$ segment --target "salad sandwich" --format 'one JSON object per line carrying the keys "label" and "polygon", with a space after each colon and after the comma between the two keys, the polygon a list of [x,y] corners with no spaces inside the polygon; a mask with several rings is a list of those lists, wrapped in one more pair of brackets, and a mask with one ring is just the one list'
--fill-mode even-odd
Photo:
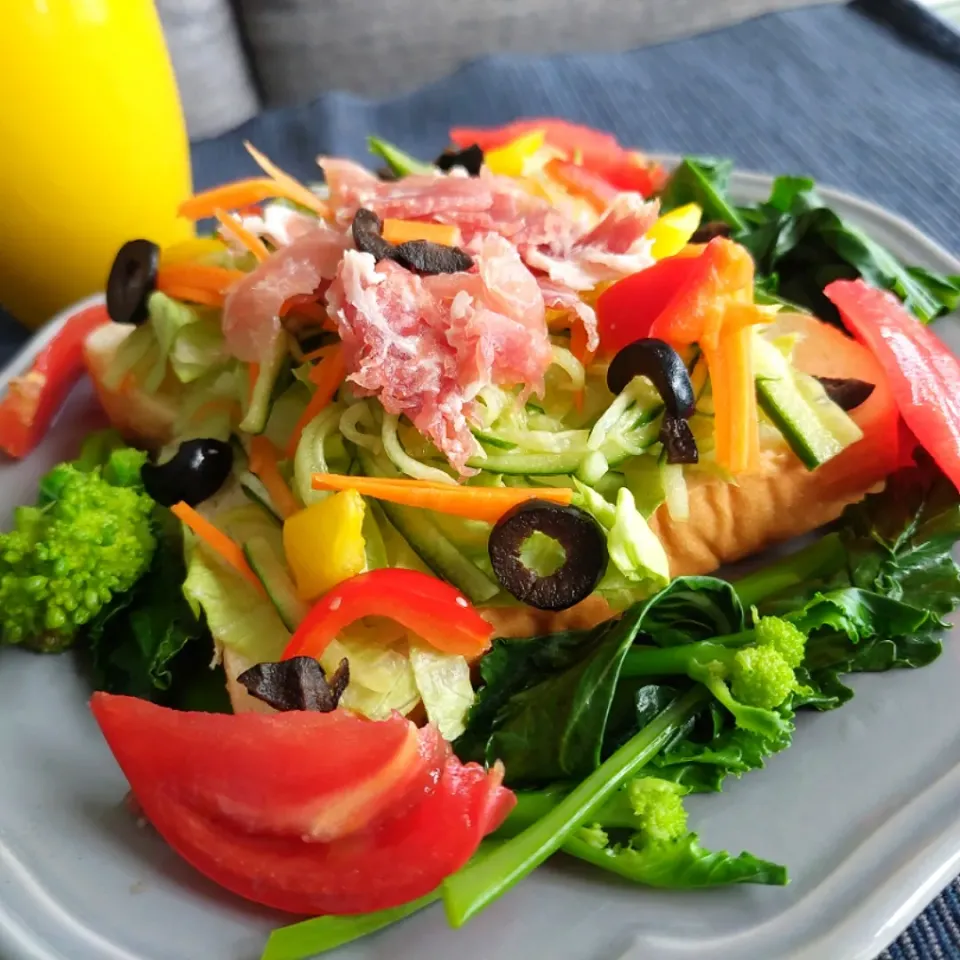
{"label": "salad sandwich", "polygon": [[[0,639],[50,652],[78,645],[95,668],[94,714],[150,822],[197,869],[241,896],[294,913],[329,915],[277,934],[265,956],[304,956],[384,925],[440,897],[458,926],[558,849],[642,884],[785,883],[785,868],[753,856],[707,852],[687,828],[681,797],[757,767],[791,741],[796,710],[836,708],[852,695],[839,674],[928,664],[941,649],[937,633],[960,596],[960,576],[948,552],[959,534],[960,416],[954,405],[960,367],[925,325],[958,304],[959,280],[904,265],[826,207],[808,179],[780,177],[766,203],[739,206],[728,193],[729,163],[688,157],[671,173],[600,132],[544,117],[493,130],[452,130],[453,146],[429,164],[371,137],[384,170],[320,156],[324,185],[303,186],[250,146],[261,175],[192,196],[179,214],[215,224],[212,234],[164,250],[139,237],[121,247],[107,282],[106,305],[74,314],[0,403],[0,446],[15,457],[33,450],[77,378],[87,371],[112,425],[42,480],[36,503],[20,508],[0,554]],[[838,520],[833,532],[737,581],[711,576],[719,567]]]}

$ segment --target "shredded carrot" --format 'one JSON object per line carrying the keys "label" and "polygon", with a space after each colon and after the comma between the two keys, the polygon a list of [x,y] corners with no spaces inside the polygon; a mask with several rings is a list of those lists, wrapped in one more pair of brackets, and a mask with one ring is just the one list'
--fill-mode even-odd
{"label": "shredded carrot", "polygon": [[216,208],[214,214],[217,220],[226,231],[239,242],[260,262],[266,260],[270,255],[268,249],[260,238],[248,230],[244,226],[241,221],[228,214],[221,208]]}
{"label": "shredded carrot", "polygon": [[338,348],[338,345],[331,344],[316,349],[307,354],[303,355],[302,360],[304,362],[311,362],[322,359]]}
{"label": "shredded carrot", "polygon": [[288,457],[294,456],[303,430],[332,400],[346,376],[346,369],[341,346],[337,344],[337,348],[324,357],[310,373],[310,379],[316,385],[316,389],[293,431],[285,451]]}
{"label": "shredded carrot", "polygon": [[424,240],[448,246],[458,245],[461,241],[459,228],[454,225],[430,223],[414,220],[394,219],[386,218],[383,222],[382,236],[387,241],[394,244],[415,240]]}
{"label": "shredded carrot", "polygon": [[183,286],[163,281],[162,276],[158,275],[157,289],[173,299],[218,308],[223,306],[225,299],[223,294],[214,291]]}
{"label": "shredded carrot", "polygon": [[263,154],[254,147],[248,141],[244,141],[244,146],[262,170],[269,175],[277,187],[277,194],[311,210],[322,217],[328,217],[330,212],[327,206],[311,191],[274,164]]}
{"label": "shredded carrot", "polygon": [[172,264],[159,269],[157,276],[157,285],[160,290],[165,285],[184,287],[196,290],[207,290],[211,292],[223,294],[235,283],[247,275],[243,271],[212,265],[193,262]]}
{"label": "shredded carrot", "polygon": [[243,208],[278,195],[276,181],[261,177],[244,179],[219,186],[195,195],[182,203],[178,210],[179,215],[188,219],[195,220],[212,217],[217,208],[231,210]]}
{"label": "shredded carrot", "polygon": [[261,480],[270,496],[272,501],[284,519],[299,511],[300,506],[280,472],[278,466],[279,452],[275,446],[266,436],[260,435],[252,437],[250,456],[250,470]]}
{"label": "shredded carrot", "polygon": [[491,523],[495,523],[510,509],[530,499],[543,499],[554,503],[567,504],[571,503],[573,491],[567,488],[471,487],[412,479],[382,478],[316,473],[311,477],[314,489],[342,490],[353,489],[363,495],[407,506],[417,507]]}
{"label": "shredded carrot", "polygon": [[207,546],[263,593],[262,584],[250,568],[240,546],[185,502],[181,501],[171,506],[171,512],[196,534]]}
{"label": "shredded carrot", "polygon": [[280,317],[296,314],[319,324],[327,329],[335,329],[331,320],[323,306],[317,302],[316,295],[308,294],[292,296],[282,304],[279,313]]}

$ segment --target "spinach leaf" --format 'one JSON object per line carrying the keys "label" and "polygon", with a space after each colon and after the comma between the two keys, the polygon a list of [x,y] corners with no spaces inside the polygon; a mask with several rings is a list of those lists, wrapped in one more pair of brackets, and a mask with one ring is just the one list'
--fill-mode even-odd
{"label": "spinach leaf", "polygon": [[736,206],[731,200],[728,190],[729,179],[733,169],[732,160],[709,157],[685,157],[673,172],[660,197],[661,209],[666,212],[689,203],[697,203],[702,209],[706,221],[723,221],[738,231],[745,227]]}
{"label": "spinach leaf", "polygon": [[[197,620],[182,594],[181,588],[185,575],[180,525],[166,509],[157,508],[155,525],[158,536],[158,545],[150,568],[132,590],[115,598],[91,623],[85,634],[96,688],[148,699],[166,701],[174,695],[174,673],[187,647],[196,641],[209,636],[204,626]],[[203,658],[208,661],[212,643],[196,645],[203,648]],[[193,663],[187,673],[206,668]]]}
{"label": "spinach leaf", "polygon": [[732,227],[732,238],[746,247],[754,257],[757,272],[756,287],[758,302],[794,304],[840,326],[836,308],[823,295],[823,288],[834,280],[861,277],[871,285],[894,292],[924,324],[960,306],[960,276],[948,276],[914,266],[906,266],[857,227],[845,221],[822,200],[809,177],[785,176],[775,179],[767,201],[741,207],[732,200],[728,187],[732,161],[703,157],[686,157],[675,169],[659,198],[665,211],[693,201],[703,207],[705,220],[721,220]]}
{"label": "spinach leaf", "polygon": [[630,607],[620,618],[589,631],[575,631],[529,640],[499,640],[480,665],[483,684],[467,721],[467,730],[454,746],[460,758],[489,762],[503,760],[511,783],[535,784],[581,777],[595,769],[602,759],[631,737],[666,704],[666,700],[640,700],[640,690],[648,694],[650,685],[636,680],[620,684],[622,660],[640,632],[661,646],[670,646],[743,630],[744,611],[731,584],[713,577],[679,577],[653,597]]}

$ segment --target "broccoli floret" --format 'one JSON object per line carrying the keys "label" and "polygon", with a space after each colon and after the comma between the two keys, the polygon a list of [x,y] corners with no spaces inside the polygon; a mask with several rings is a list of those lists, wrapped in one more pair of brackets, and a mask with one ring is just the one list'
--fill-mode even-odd
{"label": "broccoli floret", "polygon": [[759,619],[755,628],[756,644],[760,647],[769,647],[777,651],[791,668],[795,669],[801,665],[804,659],[806,638],[804,634],[792,623],[777,617],[767,616]]}
{"label": "broccoli floret", "polygon": [[704,684],[721,704],[729,710],[738,726],[774,740],[790,731],[790,724],[775,708],[781,706],[793,692],[802,690],[793,671],[803,661],[805,637],[793,624],[771,617],[763,618],[757,630],[729,637],[727,643],[704,641],[665,648],[643,647],[632,650],[623,664],[623,676],[662,676],[684,674]]}
{"label": "broccoli floret", "polygon": [[689,790],[677,783],[654,777],[639,777],[629,783],[627,789],[629,798],[633,811],[640,822],[640,828],[647,837],[654,840],[674,840],[687,834],[687,815],[682,798]]}
{"label": "broccoli floret", "polygon": [[80,628],[91,620],[115,595],[128,591],[149,567],[156,545],[151,518],[155,502],[139,487],[139,468],[145,460],[145,454],[128,448],[113,451],[105,465],[84,470],[70,463],[60,464],[41,479],[38,506],[17,508],[14,530],[0,534],[0,638],[4,643],[25,645],[44,652],[60,651],[73,643]]}
{"label": "broccoli floret", "polygon": [[782,703],[797,686],[794,670],[785,657],[772,646],[752,646],[736,651],[731,669],[732,693],[736,699],[746,704],[764,709],[771,709]]}

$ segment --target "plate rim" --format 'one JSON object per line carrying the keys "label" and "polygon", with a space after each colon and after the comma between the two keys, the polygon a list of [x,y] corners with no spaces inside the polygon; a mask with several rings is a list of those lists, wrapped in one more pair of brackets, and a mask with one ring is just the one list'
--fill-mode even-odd
{"label": "plate rim", "polygon": [[[806,937],[789,954],[789,960],[819,960],[826,956],[843,956],[848,960],[872,960],[896,939],[924,911],[960,871],[960,809],[929,841],[918,845],[857,902],[856,908],[826,930],[813,928],[814,938]],[[927,259],[939,262],[943,271],[960,273],[960,259],[906,218],[864,198],[838,188],[817,185],[820,194],[828,204],[838,203],[855,218],[895,229]],[[22,374],[70,317],[88,307],[105,301],[104,293],[95,293],[68,306],[35,331],[0,370],[0,390],[14,377]],[[889,827],[904,819],[912,822],[926,805],[935,807],[931,819],[944,805],[940,795],[960,796],[960,763],[926,784],[919,795],[895,812],[885,825]],[[800,915],[808,913],[824,888],[857,880],[858,868],[850,863],[861,851],[857,849],[805,897],[762,926],[794,926]],[[13,946],[25,950],[16,960],[62,960],[50,942],[25,939],[43,931],[26,930],[0,908],[0,932],[13,939]],[[736,168],[731,175],[732,192],[759,197],[766,193],[776,175]],[[654,933],[635,935],[620,960],[645,960],[667,944]],[[715,948],[734,947],[733,941],[750,934],[750,930],[711,941]],[[651,158],[672,166],[681,158],[673,154],[649,154]],[[865,839],[862,847],[872,849],[879,844],[876,832]],[[845,881],[841,874],[853,872],[854,876]],[[767,938],[776,931],[765,930]]]}

